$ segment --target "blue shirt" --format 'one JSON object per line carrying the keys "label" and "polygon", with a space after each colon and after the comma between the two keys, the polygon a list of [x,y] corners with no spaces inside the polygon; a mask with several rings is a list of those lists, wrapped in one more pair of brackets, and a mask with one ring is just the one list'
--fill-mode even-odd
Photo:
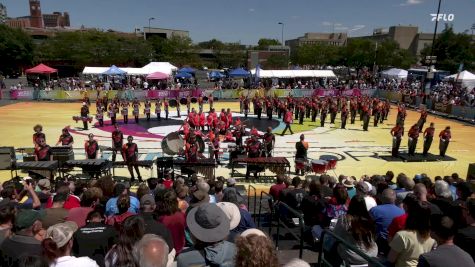
{"label": "blue shirt", "polygon": [[[117,214],[119,213],[117,205],[117,201],[118,197],[114,197],[110,199],[109,199],[106,204],[106,208],[105,215],[108,216],[112,215]],[[137,214],[139,211],[140,207],[140,203],[138,199],[136,197],[130,196],[130,206],[128,210],[129,212]]]}
{"label": "blue shirt", "polygon": [[352,188],[347,188],[347,192],[350,199],[352,199],[356,194],[356,190],[353,186]]}
{"label": "blue shirt", "polygon": [[373,208],[369,211],[376,224],[376,232],[377,236],[387,240],[388,236],[388,228],[394,218],[404,214],[404,210],[400,208],[393,204],[385,204],[383,205],[379,205]]}

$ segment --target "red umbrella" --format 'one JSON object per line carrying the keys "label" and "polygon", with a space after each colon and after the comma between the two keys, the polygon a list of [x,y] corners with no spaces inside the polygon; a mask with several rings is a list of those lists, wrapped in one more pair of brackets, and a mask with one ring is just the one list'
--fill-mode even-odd
{"label": "red umbrella", "polygon": [[47,66],[43,64],[40,64],[32,68],[26,70],[25,72],[29,74],[49,74],[58,72],[58,70]]}
{"label": "red umbrella", "polygon": [[169,77],[169,75],[165,73],[159,72],[155,72],[150,74],[145,78],[148,80],[157,80],[168,79]]}

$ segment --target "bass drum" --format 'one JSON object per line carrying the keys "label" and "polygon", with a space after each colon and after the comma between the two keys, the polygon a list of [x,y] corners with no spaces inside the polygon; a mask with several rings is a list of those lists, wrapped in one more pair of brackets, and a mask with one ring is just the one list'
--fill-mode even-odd
{"label": "bass drum", "polygon": [[167,135],[162,141],[161,145],[163,153],[164,153],[171,156],[179,154],[183,149],[185,144],[183,139],[179,134],[178,132],[172,132]]}
{"label": "bass drum", "polygon": [[198,145],[198,152],[200,153],[204,153],[205,147],[205,143],[202,137],[197,135],[196,137],[196,141]]}
{"label": "bass drum", "polygon": [[187,103],[187,99],[185,98],[181,98],[180,101],[181,106],[182,105],[186,105]]}
{"label": "bass drum", "polygon": [[173,99],[169,100],[169,106],[172,107],[176,107],[178,103],[177,103],[176,99]]}

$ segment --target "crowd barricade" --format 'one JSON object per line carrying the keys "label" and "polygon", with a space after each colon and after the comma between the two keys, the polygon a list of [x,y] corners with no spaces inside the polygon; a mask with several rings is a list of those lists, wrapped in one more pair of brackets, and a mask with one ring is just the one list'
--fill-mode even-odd
{"label": "crowd barricade", "polygon": [[475,108],[473,107],[455,106],[451,106],[451,114],[452,114],[458,117],[461,117],[474,120],[475,118]]}

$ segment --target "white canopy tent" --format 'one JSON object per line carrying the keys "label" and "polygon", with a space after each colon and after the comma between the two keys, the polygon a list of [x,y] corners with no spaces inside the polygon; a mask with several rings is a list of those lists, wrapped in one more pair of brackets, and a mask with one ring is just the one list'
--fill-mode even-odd
{"label": "white canopy tent", "polygon": [[462,83],[462,87],[465,87],[470,90],[474,88],[475,86],[475,74],[472,73],[468,71],[464,70],[465,71],[448,76],[443,79],[448,80],[456,80],[456,82],[460,82]]}
{"label": "white canopy tent", "polygon": [[[160,72],[165,73],[172,76],[172,72],[177,70],[178,68],[168,62],[152,62],[141,68],[119,67],[119,68],[127,73],[127,75],[147,75],[156,72]],[[109,67],[88,67],[86,66],[82,73],[87,74],[97,75],[101,74],[109,69]]]}
{"label": "white canopy tent", "polygon": [[392,79],[396,79],[400,80],[403,79],[407,79],[408,73],[408,71],[401,69],[396,68],[392,68],[381,72],[381,76],[384,78]]}
{"label": "white canopy tent", "polygon": [[[259,69],[259,78],[336,78],[336,76],[332,70],[267,70]],[[257,69],[252,69],[251,72],[252,75],[255,75]]]}
{"label": "white canopy tent", "polygon": [[101,74],[108,70],[111,67],[85,67],[82,73],[85,74],[94,74],[96,75]]}

